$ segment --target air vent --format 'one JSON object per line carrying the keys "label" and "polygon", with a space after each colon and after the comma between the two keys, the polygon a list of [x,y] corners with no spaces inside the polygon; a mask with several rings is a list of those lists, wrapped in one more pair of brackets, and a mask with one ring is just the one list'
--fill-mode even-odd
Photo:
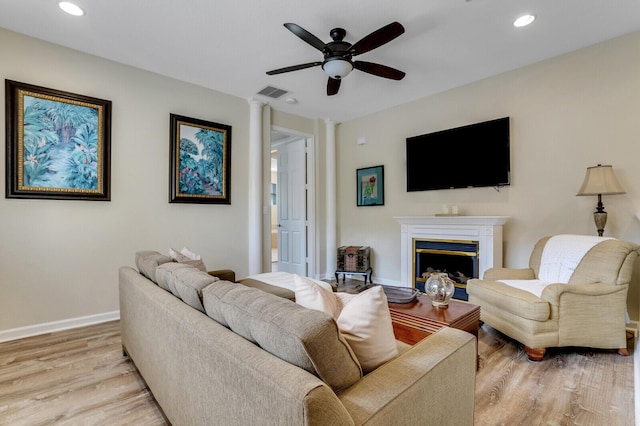
{"label": "air vent", "polygon": [[275,99],[277,99],[288,93],[288,91],[270,86],[268,86],[263,89],[257,93],[257,94],[269,97]]}

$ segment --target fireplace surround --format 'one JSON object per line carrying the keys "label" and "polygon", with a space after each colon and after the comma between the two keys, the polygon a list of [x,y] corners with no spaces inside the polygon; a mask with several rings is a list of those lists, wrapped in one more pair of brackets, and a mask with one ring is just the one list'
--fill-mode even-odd
{"label": "fireplace surround", "polygon": [[[472,271],[448,271],[454,274],[461,272],[466,276],[470,273],[475,274],[475,278],[482,277],[485,271],[492,267],[502,267],[503,247],[503,235],[502,228],[509,218],[508,216],[419,216],[415,217],[393,217],[401,226],[401,282],[403,287],[420,288],[421,281],[416,279],[424,272],[416,268],[417,250],[422,250],[437,256],[436,251],[441,250],[449,255],[469,257],[463,261],[470,262]],[[420,269],[425,269],[426,265],[420,265]],[[475,253],[462,253],[471,251]],[[472,250],[475,245],[476,250]]]}

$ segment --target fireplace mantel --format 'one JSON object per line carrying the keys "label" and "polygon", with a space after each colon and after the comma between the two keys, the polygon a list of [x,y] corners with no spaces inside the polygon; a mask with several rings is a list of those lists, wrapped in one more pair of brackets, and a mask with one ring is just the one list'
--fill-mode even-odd
{"label": "fireplace mantel", "polygon": [[479,241],[479,276],[480,278],[489,267],[502,267],[502,227],[508,220],[509,216],[421,216],[417,217],[393,217],[401,226],[401,280],[402,286],[413,287],[413,239],[468,240]]}

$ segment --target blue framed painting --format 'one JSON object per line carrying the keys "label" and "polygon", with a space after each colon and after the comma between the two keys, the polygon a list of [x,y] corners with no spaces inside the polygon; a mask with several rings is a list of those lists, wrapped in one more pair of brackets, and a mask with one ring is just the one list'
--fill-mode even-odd
{"label": "blue framed painting", "polygon": [[357,206],[371,206],[384,205],[384,166],[381,165],[372,167],[357,169],[356,175],[357,181]]}
{"label": "blue framed painting", "polygon": [[231,204],[230,192],[231,166],[231,126],[170,113],[170,130],[171,134],[170,149],[170,184],[169,203],[194,203]]}
{"label": "blue framed painting", "polygon": [[111,105],[111,101],[9,80],[5,80],[6,114],[6,198],[29,198],[73,200],[110,201]]}

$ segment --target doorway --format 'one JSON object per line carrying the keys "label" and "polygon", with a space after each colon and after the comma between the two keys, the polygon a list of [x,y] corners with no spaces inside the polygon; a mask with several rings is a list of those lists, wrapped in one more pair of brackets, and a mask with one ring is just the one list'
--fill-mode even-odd
{"label": "doorway", "polygon": [[271,135],[271,146],[270,161],[271,167],[270,196],[271,218],[271,271],[289,272],[305,276],[312,276],[314,272],[314,212],[315,189],[313,183],[313,137],[281,129],[273,128]]}

